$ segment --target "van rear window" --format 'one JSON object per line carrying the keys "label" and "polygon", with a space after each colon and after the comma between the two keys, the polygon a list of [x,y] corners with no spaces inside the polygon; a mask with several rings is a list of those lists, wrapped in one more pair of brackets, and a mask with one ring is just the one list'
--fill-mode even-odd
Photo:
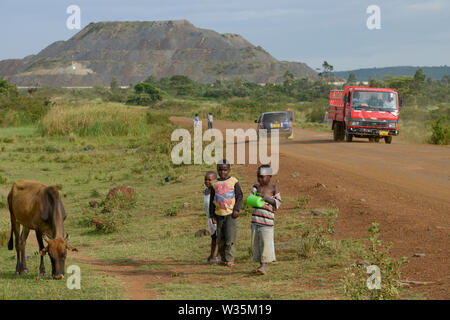
{"label": "van rear window", "polygon": [[263,117],[263,122],[288,122],[289,120],[289,118],[287,114],[285,113],[272,113],[270,114],[265,114]]}

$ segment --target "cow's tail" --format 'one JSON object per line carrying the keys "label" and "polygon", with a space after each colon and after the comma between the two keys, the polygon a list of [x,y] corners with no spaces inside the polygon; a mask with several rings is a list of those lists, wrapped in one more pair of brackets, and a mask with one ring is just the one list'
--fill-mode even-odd
{"label": "cow's tail", "polygon": [[8,203],[11,219],[11,235],[8,244],[8,250],[13,250],[14,247],[13,234],[14,236],[15,220],[13,213],[12,206],[12,197],[10,192],[8,195]]}

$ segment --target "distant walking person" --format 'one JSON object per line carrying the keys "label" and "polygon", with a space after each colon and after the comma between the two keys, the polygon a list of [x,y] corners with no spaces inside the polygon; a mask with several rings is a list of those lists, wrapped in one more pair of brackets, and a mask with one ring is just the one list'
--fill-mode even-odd
{"label": "distant walking person", "polygon": [[195,128],[198,127],[199,123],[199,118],[198,114],[195,114],[194,122],[194,126]]}
{"label": "distant walking person", "polygon": [[207,116],[208,122],[208,129],[212,129],[213,127],[213,115],[212,113],[208,113],[208,118]]}

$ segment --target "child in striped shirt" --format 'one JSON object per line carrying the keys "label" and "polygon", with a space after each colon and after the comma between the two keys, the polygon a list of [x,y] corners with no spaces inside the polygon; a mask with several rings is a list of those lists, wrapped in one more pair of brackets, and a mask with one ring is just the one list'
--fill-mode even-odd
{"label": "child in striped shirt", "polygon": [[257,174],[258,184],[253,185],[251,194],[259,193],[265,202],[264,206],[259,208],[254,207],[252,212],[251,235],[253,262],[259,262],[260,266],[254,271],[258,274],[265,275],[267,272],[267,263],[273,262],[276,260],[274,246],[274,223],[275,211],[281,206],[281,199],[278,187],[270,182],[272,175],[272,168],[268,165],[263,165],[258,168]]}

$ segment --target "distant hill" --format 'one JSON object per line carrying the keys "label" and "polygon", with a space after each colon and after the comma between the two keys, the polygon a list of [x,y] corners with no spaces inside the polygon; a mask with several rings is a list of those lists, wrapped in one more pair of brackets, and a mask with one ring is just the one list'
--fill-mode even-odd
{"label": "distant hill", "polygon": [[221,34],[211,30],[197,28],[186,20],[170,21],[122,22],[107,22],[91,23],[67,41],[56,41],[37,54],[20,59],[12,59],[0,61],[0,76],[18,85],[24,86],[41,85],[68,86],[82,86],[103,85],[108,86],[113,78],[117,78],[119,85],[126,85],[140,81],[152,75],[158,78],[181,74],[201,82],[210,82],[237,78],[260,83],[282,81],[284,73],[288,70],[298,78],[318,79],[317,73],[304,63],[279,61],[259,46],[255,46],[238,34]]}
{"label": "distant hill", "polygon": [[368,81],[372,77],[382,80],[384,75],[401,76],[413,76],[418,69],[422,68],[427,77],[430,77],[435,80],[439,80],[446,75],[450,75],[450,67],[445,65],[445,66],[422,67],[414,66],[400,66],[396,67],[374,68],[357,69],[357,70],[342,71],[334,72],[334,75],[338,77],[347,79],[350,73],[354,72],[358,81]]}

